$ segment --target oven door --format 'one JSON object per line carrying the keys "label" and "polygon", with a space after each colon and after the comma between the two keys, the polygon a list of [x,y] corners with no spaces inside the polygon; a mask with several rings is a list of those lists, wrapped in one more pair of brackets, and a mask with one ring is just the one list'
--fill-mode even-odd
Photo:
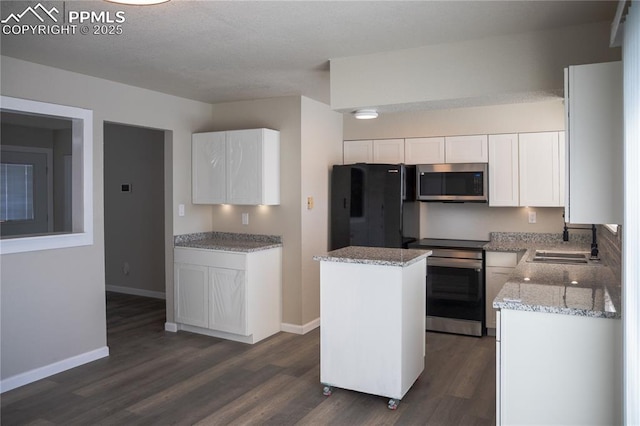
{"label": "oven door", "polygon": [[477,321],[482,322],[484,314],[483,291],[484,293],[482,260],[470,259],[429,258],[427,269],[427,290],[426,305],[427,317],[449,318],[459,320]]}

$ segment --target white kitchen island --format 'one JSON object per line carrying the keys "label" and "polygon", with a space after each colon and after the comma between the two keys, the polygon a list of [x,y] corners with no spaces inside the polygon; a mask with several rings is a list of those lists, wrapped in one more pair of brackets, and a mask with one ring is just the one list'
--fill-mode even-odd
{"label": "white kitchen island", "polygon": [[424,369],[425,343],[426,258],[430,255],[431,251],[364,247],[347,247],[313,258],[320,261],[321,345],[320,380],[325,386],[325,394],[330,396],[332,386],[391,398],[388,407],[393,410]]}

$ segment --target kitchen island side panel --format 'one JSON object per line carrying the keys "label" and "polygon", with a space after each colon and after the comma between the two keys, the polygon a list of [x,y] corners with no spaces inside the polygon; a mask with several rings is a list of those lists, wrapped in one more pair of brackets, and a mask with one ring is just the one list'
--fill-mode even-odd
{"label": "kitchen island side panel", "polygon": [[426,259],[405,267],[321,261],[321,382],[328,385],[398,399],[402,398],[424,368],[424,303]]}

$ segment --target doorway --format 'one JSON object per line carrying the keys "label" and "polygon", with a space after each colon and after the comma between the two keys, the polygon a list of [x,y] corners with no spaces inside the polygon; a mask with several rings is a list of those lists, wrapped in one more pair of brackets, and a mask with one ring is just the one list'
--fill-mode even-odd
{"label": "doorway", "polygon": [[165,194],[165,131],[115,123],[104,123],[104,204],[105,256],[105,282],[107,291],[161,299],[165,299],[166,277],[165,198],[169,195]]}

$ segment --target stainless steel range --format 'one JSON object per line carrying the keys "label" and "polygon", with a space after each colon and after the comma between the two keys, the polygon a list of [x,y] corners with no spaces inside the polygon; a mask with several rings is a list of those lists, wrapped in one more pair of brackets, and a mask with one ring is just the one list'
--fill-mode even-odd
{"label": "stainless steel range", "polygon": [[422,239],[409,245],[410,248],[428,249],[433,251],[432,256],[428,258],[427,263],[426,330],[478,336],[483,336],[485,314],[484,255],[483,247],[489,241],[436,239]]}

